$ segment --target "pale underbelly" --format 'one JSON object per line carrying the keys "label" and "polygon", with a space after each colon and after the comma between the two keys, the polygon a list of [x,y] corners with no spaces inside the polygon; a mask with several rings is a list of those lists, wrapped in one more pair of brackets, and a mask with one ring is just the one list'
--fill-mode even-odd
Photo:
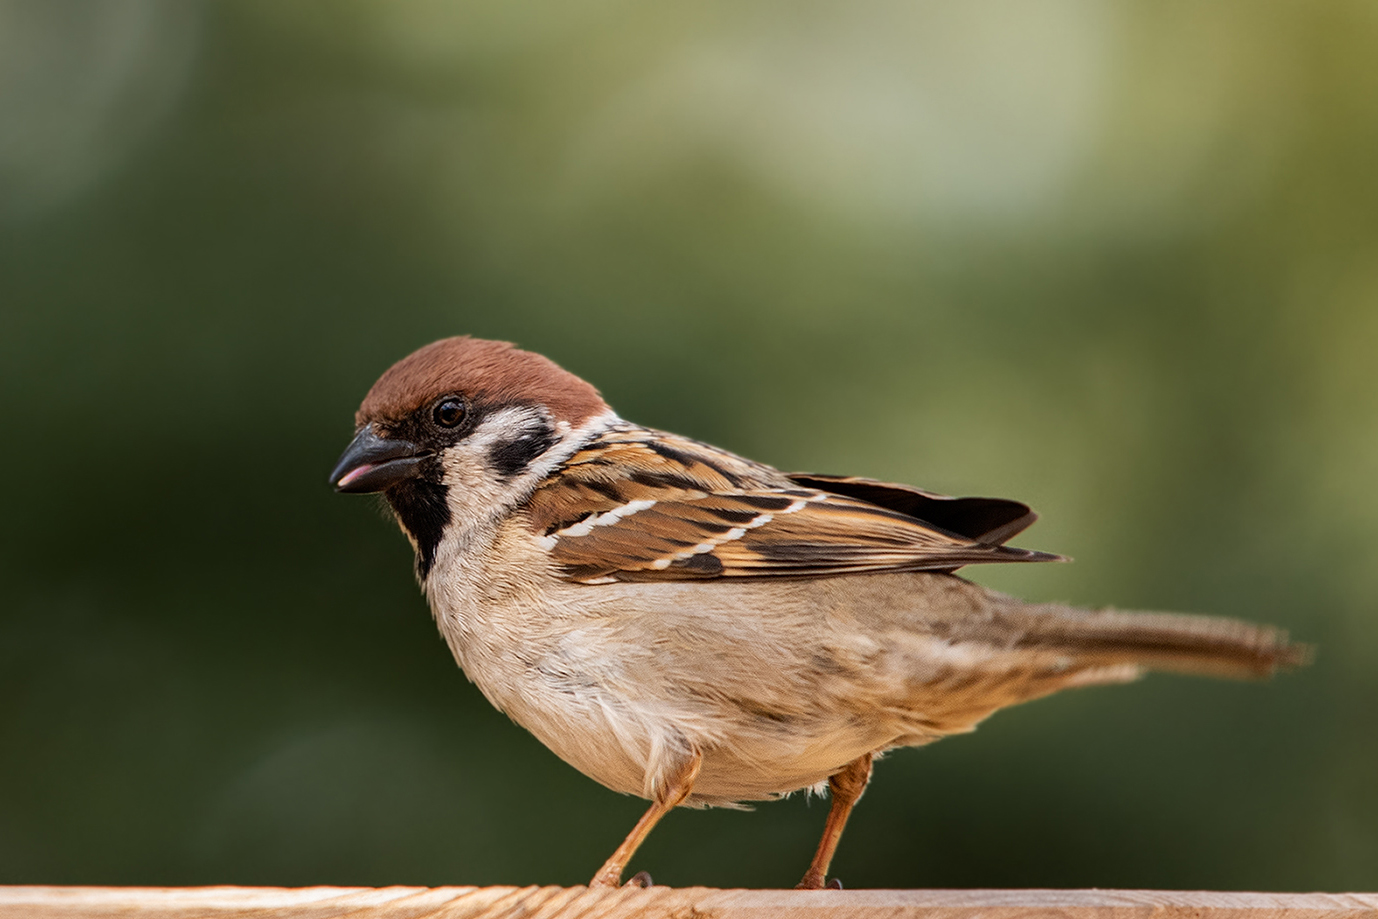
{"label": "pale underbelly", "polygon": [[[691,805],[722,805],[745,801],[767,800],[818,785],[858,757],[895,746],[900,734],[893,726],[839,719],[798,724],[737,725],[737,730],[723,734],[721,724],[715,726],[716,737],[695,736],[693,716],[677,723],[676,719],[621,718],[607,708],[563,705],[543,711],[509,709],[507,713],[571,766],[603,785],[620,793],[649,798],[657,772],[672,773],[692,749],[703,759],[687,803]],[[656,754],[670,747],[676,752]]]}

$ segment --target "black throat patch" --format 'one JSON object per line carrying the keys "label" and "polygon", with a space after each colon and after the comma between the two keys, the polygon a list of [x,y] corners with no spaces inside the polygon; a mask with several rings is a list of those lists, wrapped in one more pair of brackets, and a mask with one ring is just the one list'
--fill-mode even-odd
{"label": "black throat patch", "polygon": [[439,543],[451,517],[447,502],[447,486],[424,477],[404,481],[386,491],[385,496],[402,527],[412,536],[416,546],[416,574],[423,582],[433,566]]}

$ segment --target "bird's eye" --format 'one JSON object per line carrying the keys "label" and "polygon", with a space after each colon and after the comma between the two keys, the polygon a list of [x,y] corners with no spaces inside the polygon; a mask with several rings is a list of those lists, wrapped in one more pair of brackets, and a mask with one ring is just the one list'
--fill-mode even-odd
{"label": "bird's eye", "polygon": [[466,410],[463,400],[454,397],[444,399],[435,406],[432,415],[434,421],[437,425],[448,428],[456,427],[465,418]]}

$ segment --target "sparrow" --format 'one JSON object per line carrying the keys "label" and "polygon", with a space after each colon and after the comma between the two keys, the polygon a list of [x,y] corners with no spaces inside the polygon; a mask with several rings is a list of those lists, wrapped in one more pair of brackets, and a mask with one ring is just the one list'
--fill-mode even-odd
{"label": "sparrow", "polygon": [[849,814],[869,782],[876,756],[970,730],[996,710],[1072,687],[1125,683],[1152,669],[1235,677],[1260,677],[1307,660],[1308,650],[1277,629],[1227,619],[1029,603],[983,588],[952,573],[969,564],[1050,562],[1062,557],[1005,544],[1036,520],[1028,505],[1012,500],[950,497],[903,485],[850,476],[786,473],[701,442],[621,420],[593,386],[543,357],[502,342],[455,336],[429,344],[390,367],[370,389],[355,416],[355,435],[329,478],[339,493],[381,493],[415,552],[415,573],[440,630],[460,667],[490,701],[576,769],[614,791],[644,797],[650,808],[591,880],[591,886],[617,886],[636,849],[659,820],[675,806],[733,806],[826,787],[832,799],[822,838],[799,888],[821,888]]}

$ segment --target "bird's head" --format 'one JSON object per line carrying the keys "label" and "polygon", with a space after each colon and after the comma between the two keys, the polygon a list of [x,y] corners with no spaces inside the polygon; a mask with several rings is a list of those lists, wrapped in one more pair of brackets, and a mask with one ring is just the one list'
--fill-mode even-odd
{"label": "bird's head", "polygon": [[383,494],[417,550],[418,574],[424,579],[434,559],[436,547],[452,521],[465,528],[519,501],[548,470],[541,460],[591,420],[611,413],[595,388],[541,355],[516,349],[512,344],[465,337],[447,338],[425,346],[390,367],[371,388],[355,415],[355,436],[329,477],[337,492]]}

